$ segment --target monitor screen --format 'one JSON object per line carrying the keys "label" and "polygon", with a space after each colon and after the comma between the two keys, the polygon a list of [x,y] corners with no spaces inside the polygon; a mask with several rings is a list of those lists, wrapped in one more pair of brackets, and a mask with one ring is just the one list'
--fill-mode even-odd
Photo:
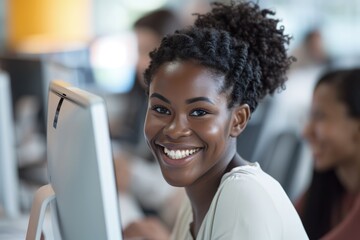
{"label": "monitor screen", "polygon": [[52,81],[49,88],[47,115],[47,156],[49,181],[55,193],[55,203],[51,213],[55,213],[55,226],[62,239],[111,239],[122,240],[118,199],[111,146],[109,135],[108,122],[105,104],[102,98],[71,86],[67,83],[59,81]]}

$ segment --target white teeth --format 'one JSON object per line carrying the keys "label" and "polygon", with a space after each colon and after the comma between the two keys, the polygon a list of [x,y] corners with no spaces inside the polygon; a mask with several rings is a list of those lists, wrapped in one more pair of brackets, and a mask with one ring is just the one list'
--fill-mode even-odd
{"label": "white teeth", "polygon": [[170,150],[166,148],[164,148],[164,152],[169,158],[174,159],[180,159],[184,158],[193,154],[199,150],[197,147],[197,149],[193,149],[189,150],[190,149],[184,150]]}

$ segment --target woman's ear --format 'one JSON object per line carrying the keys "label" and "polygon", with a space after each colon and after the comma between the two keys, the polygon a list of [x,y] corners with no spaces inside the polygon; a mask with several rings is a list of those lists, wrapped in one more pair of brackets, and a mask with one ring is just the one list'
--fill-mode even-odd
{"label": "woman's ear", "polygon": [[233,121],[232,123],[230,135],[233,137],[236,137],[240,135],[243,130],[244,130],[249,120],[250,116],[250,109],[248,104],[243,104],[239,106],[236,106],[233,110]]}

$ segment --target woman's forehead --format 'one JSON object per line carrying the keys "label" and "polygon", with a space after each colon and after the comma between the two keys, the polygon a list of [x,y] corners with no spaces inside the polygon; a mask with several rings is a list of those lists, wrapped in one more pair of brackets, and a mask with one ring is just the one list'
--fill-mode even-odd
{"label": "woman's forehead", "polygon": [[195,62],[191,61],[174,61],[165,63],[161,66],[159,68],[154,75],[151,83],[156,83],[153,85],[162,85],[169,86],[173,85],[186,86],[190,86],[203,88],[205,86],[218,88],[223,85],[224,76],[219,74],[215,74],[214,71],[209,68]]}
{"label": "woman's forehead", "polygon": [[219,75],[214,74],[207,68],[198,64],[194,64],[191,62],[171,62],[161,66],[154,76],[152,82],[151,82],[149,91],[150,95],[155,92],[170,98],[179,98],[208,97],[214,99],[214,100],[223,97],[223,94],[220,94],[220,89],[224,80],[224,77]]}

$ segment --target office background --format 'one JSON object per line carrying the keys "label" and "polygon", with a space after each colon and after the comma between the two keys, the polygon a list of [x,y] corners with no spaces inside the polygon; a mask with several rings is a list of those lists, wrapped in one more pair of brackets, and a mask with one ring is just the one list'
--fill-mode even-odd
{"label": "office background", "polygon": [[[128,90],[132,83],[131,76],[134,72],[135,59],[132,54],[136,51],[131,30],[134,22],[140,17],[146,13],[160,7],[168,7],[175,10],[179,15],[185,18],[185,13],[189,17],[191,12],[204,11],[209,0],[144,0],[140,1],[118,0],[61,0],[56,1],[40,0],[0,0],[0,56],[7,55],[27,54],[33,57],[46,56],[54,50],[55,54],[50,56],[64,65],[64,70],[52,65],[46,66],[53,75],[61,74],[66,78],[73,80],[73,75],[77,76],[76,83],[105,97],[108,104],[108,110],[111,117],[110,128],[121,126],[117,118],[121,113],[120,95]],[[266,158],[267,162],[261,162],[262,166],[282,183],[293,200],[299,195],[308,181],[309,167],[309,157],[303,156],[308,153],[300,153],[295,149],[301,141],[300,131],[304,123],[311,96],[312,86],[318,73],[312,70],[289,75],[290,80],[287,91],[269,105],[260,106],[253,118],[253,125],[249,125],[250,132],[244,138],[249,145],[253,144],[252,137],[263,140],[255,143],[257,147],[245,147],[244,155],[255,161],[261,161]],[[258,0],[261,6],[274,9],[285,27],[285,31],[293,36],[289,51],[294,51],[303,44],[305,35],[312,29],[318,29],[321,33],[323,46],[326,52],[336,64],[345,65],[353,65],[360,61],[360,1],[354,0],[343,1],[339,0]],[[30,45],[23,44],[33,37],[26,29],[26,24],[18,28],[26,33],[17,38],[9,36],[10,21],[10,13],[19,14],[16,9],[9,10],[9,6],[16,6],[22,14],[31,17],[32,13],[37,14],[39,10],[38,5],[53,3],[50,16],[58,20],[63,32],[54,31],[33,33],[42,35],[41,43],[56,41],[46,49],[43,45],[32,41]],[[36,167],[33,172],[21,171],[21,176],[42,184],[47,182],[46,178],[37,172]],[[65,15],[56,4],[72,6],[82,12],[76,16]],[[289,166],[279,161],[270,161],[274,159],[281,159],[285,161],[292,159],[299,160],[295,165]],[[31,203],[32,195],[22,199],[22,206],[28,210]],[[66,32],[66,25],[74,29],[76,25],[84,27],[74,32]],[[26,84],[17,84],[32,86],[34,79],[29,77]],[[88,70],[93,74],[94,81],[89,83]],[[61,42],[61,33],[71,34],[63,38],[67,41]],[[286,172],[295,176],[290,183]],[[102,71],[104,67],[111,69],[106,74]],[[37,62],[33,62],[36,68],[43,68]],[[127,49],[121,48],[118,43],[127,45]],[[43,144],[45,139],[40,139],[38,144]],[[245,149],[250,149],[255,152],[247,153]],[[118,81],[119,77],[130,80]],[[60,35],[59,39],[50,34]],[[278,145],[268,145],[269,141]],[[115,129],[113,136],[118,137]],[[281,151],[289,148],[289,152]],[[121,55],[128,56],[125,60]],[[47,75],[47,81],[52,77]],[[274,151],[268,152],[269,147]],[[288,171],[290,167],[293,171],[297,172]],[[44,145],[40,150],[44,151]],[[39,20],[35,17],[33,21]],[[77,44],[75,49],[73,43]]]}
{"label": "office background", "polygon": [[[360,24],[360,2],[356,0],[349,0],[345,2],[338,0],[305,0],[301,1],[295,0],[259,0],[260,5],[276,9],[277,13],[281,17],[288,32],[294,34],[294,39],[292,47],[301,42],[303,36],[308,29],[318,25],[324,35],[325,42],[327,50],[333,55],[340,56],[352,56],[360,54]],[[198,2],[202,0],[149,0],[143,1],[111,0],[88,0],[92,7],[91,14],[92,37],[106,34],[115,33],[131,27],[131,24],[140,16],[146,12],[162,6],[169,6],[180,11],[188,2]],[[0,49],[4,51],[6,40],[6,28],[7,0],[0,0]],[[28,2],[42,2],[38,0]],[[8,0],[9,2],[18,0]]]}

